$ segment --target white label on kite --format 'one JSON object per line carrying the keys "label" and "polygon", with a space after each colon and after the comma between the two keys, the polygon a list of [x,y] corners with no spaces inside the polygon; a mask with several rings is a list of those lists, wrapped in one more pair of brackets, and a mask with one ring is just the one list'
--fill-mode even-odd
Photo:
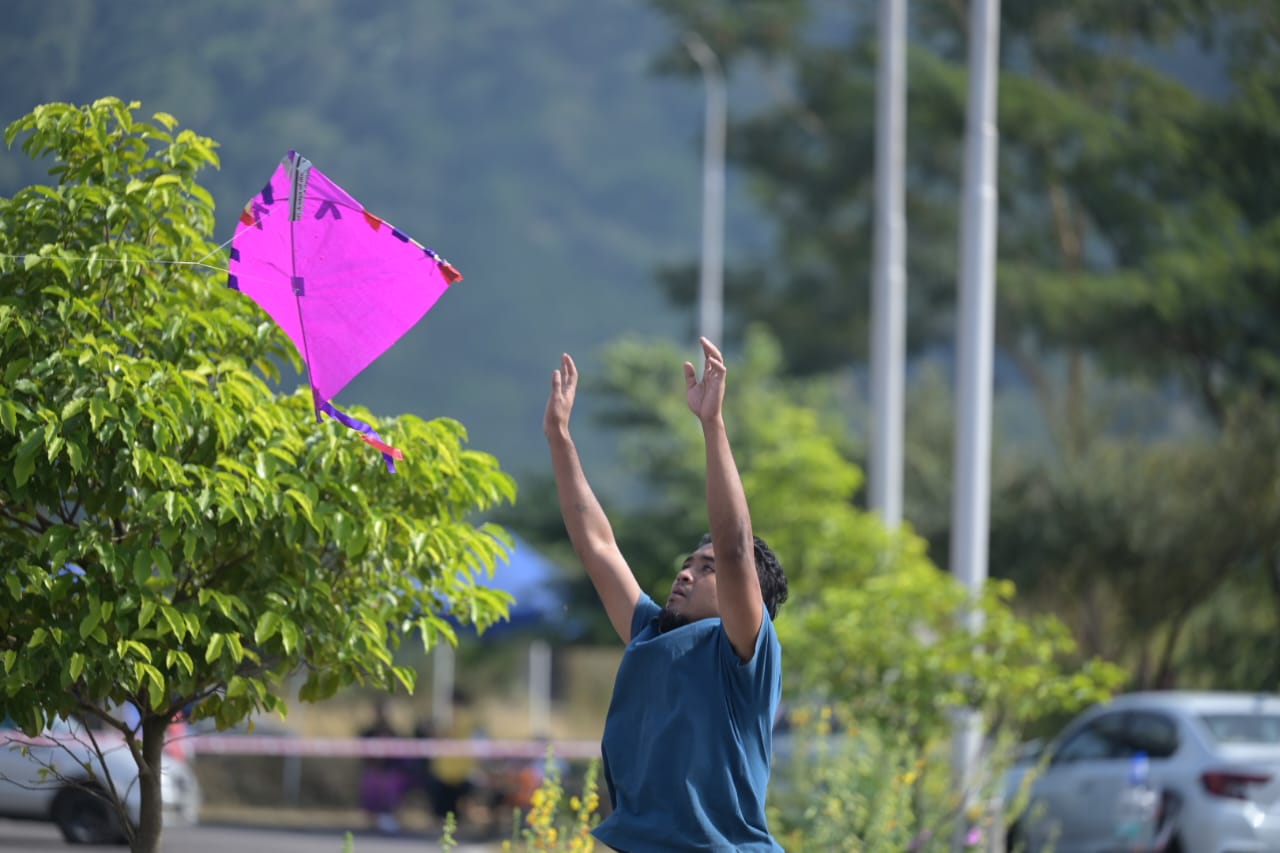
{"label": "white label on kite", "polygon": [[306,190],[306,185],[312,165],[310,161],[300,155],[296,155],[291,162],[290,201],[290,221],[297,221],[301,219]]}

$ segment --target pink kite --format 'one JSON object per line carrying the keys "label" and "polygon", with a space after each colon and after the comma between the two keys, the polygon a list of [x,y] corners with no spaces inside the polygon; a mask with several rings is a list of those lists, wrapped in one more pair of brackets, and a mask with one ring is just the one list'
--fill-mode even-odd
{"label": "pink kite", "polygon": [[415,325],[449,287],[463,277],[449,263],[371,213],[302,156],[290,150],[261,192],[246,205],[231,245],[227,285],[251,297],[288,334],[306,364],[318,421],[322,412],[358,431],[364,440],[382,452],[390,471],[402,454],[382,441],[370,426],[336,409],[331,402],[343,387]]}

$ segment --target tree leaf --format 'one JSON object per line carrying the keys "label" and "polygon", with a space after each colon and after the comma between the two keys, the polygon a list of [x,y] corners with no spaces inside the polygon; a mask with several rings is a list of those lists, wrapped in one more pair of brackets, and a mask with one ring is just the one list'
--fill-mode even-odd
{"label": "tree leaf", "polygon": [[293,654],[299,647],[301,640],[301,632],[296,623],[288,619],[282,619],[280,626],[282,641],[286,654]]}
{"label": "tree leaf", "polygon": [[222,653],[226,639],[225,635],[221,633],[215,633],[210,636],[209,644],[206,649],[205,656],[206,663],[213,663],[218,660]]}
{"label": "tree leaf", "polygon": [[168,604],[162,604],[159,609],[164,622],[174,636],[176,640],[181,641],[186,631],[186,623],[180,611]]}
{"label": "tree leaf", "polygon": [[171,650],[166,653],[166,666],[172,669],[175,665],[179,666],[186,671],[187,675],[190,676],[194,674],[194,661],[188,653],[182,650]]}
{"label": "tree leaf", "polygon": [[63,408],[60,414],[61,421],[67,421],[89,406],[89,401],[87,398],[79,397],[68,402]]}
{"label": "tree leaf", "polygon": [[4,399],[0,399],[0,427],[11,433],[16,430],[17,422],[17,411],[16,406],[12,401]]}
{"label": "tree leaf", "polygon": [[281,617],[279,613],[269,610],[261,614],[254,635],[255,643],[261,645],[274,636],[279,629],[281,624]]}
{"label": "tree leaf", "polygon": [[82,620],[79,627],[79,634],[82,639],[87,638],[96,632],[100,624],[101,616],[99,608],[96,602],[91,602],[89,611]]}
{"label": "tree leaf", "polygon": [[15,484],[20,487],[28,481],[35,469],[36,454],[43,442],[42,432],[34,429],[19,445],[17,450],[13,469],[14,473]]}
{"label": "tree leaf", "polygon": [[142,602],[139,609],[138,628],[143,629],[150,623],[156,611],[156,602],[150,598]]}

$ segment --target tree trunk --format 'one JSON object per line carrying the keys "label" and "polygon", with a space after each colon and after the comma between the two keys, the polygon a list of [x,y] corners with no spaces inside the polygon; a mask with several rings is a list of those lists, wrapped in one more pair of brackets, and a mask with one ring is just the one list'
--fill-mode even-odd
{"label": "tree trunk", "polygon": [[132,839],[132,853],[159,853],[161,840],[163,807],[160,775],[163,758],[163,751],[169,719],[164,717],[146,716],[142,724],[142,761],[139,767],[140,805],[139,825]]}

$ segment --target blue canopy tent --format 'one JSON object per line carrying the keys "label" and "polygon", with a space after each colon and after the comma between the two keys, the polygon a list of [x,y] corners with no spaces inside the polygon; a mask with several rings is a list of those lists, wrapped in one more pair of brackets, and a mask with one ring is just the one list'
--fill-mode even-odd
{"label": "blue canopy tent", "polygon": [[509,614],[509,620],[495,624],[485,632],[485,636],[501,636],[512,631],[537,628],[549,628],[564,636],[570,623],[566,601],[560,590],[559,570],[556,565],[523,540],[513,535],[515,546],[509,553],[506,560],[499,562],[492,578],[480,578],[479,584],[511,594],[515,599]]}
{"label": "blue canopy tent", "polygon": [[[524,633],[531,637],[528,651],[529,715],[531,735],[542,736],[549,734],[551,705],[552,659],[550,644],[543,638],[548,632],[566,640],[576,633],[575,622],[569,618],[566,600],[561,591],[558,567],[527,543],[513,535],[514,547],[497,566],[492,578],[479,577],[476,584],[509,593],[515,600],[510,608],[508,620],[493,624],[484,632],[482,640],[503,639]],[[436,646],[433,655],[433,720],[439,730],[448,730],[452,710],[451,703],[454,684],[454,650],[446,642]]]}

